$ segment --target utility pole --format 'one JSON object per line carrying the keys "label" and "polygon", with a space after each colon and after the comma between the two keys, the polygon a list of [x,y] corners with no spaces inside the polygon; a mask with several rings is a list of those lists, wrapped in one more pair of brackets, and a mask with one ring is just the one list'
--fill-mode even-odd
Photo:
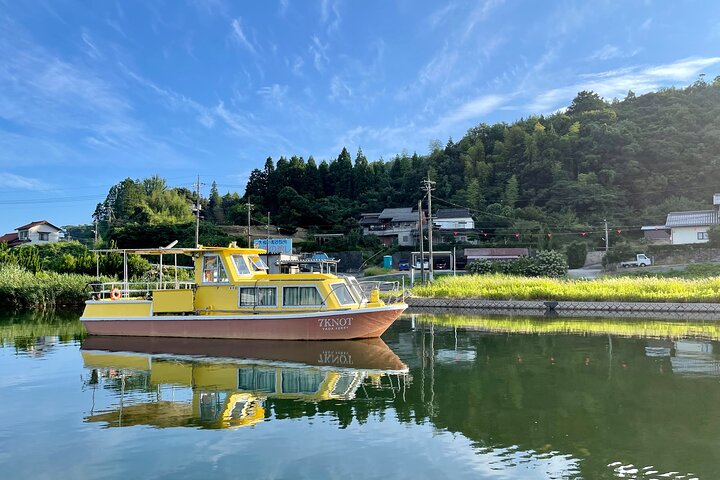
{"label": "utility pole", "polygon": [[251,235],[250,231],[251,227],[251,211],[254,206],[253,203],[252,205],[248,199],[247,205],[246,203],[247,209],[247,244],[248,248],[252,248],[251,241]]}
{"label": "utility pole", "polygon": [[604,220],[605,238],[605,251],[606,255],[607,255],[609,248],[609,236],[608,225],[607,220]]}
{"label": "utility pole", "polygon": [[428,232],[429,254],[429,280],[431,283],[434,279],[433,248],[433,244],[432,231],[433,227],[432,214],[432,191],[436,182],[430,180],[429,172],[428,174],[428,178],[422,182],[423,184],[423,189],[427,192],[428,200]]}
{"label": "utility pole", "polygon": [[200,204],[200,178],[199,174],[197,178],[196,191],[196,204],[195,209],[196,217],[195,240],[195,248],[199,248],[199,234],[200,212],[201,207]]}
{"label": "utility pole", "polygon": [[267,233],[266,254],[266,263],[269,269],[270,262],[269,261],[269,257],[270,251],[269,253],[270,241],[270,212],[268,212],[267,221]]}
{"label": "utility pole", "polygon": [[[421,283],[424,283],[425,279],[424,260],[424,242],[423,221],[422,200],[419,200],[418,203],[419,225],[419,241],[420,261],[421,279]],[[411,268],[416,268],[413,264]]]}
{"label": "utility pole", "polygon": [[98,221],[96,217],[94,220],[94,244],[95,248],[96,248],[98,241]]}

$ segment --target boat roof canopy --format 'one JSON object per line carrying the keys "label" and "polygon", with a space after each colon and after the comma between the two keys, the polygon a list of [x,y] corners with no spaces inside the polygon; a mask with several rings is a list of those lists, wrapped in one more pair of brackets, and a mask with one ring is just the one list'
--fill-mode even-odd
{"label": "boat roof canopy", "polygon": [[140,255],[154,255],[179,254],[191,256],[198,253],[215,253],[226,252],[238,254],[253,255],[258,255],[267,253],[264,249],[248,248],[241,248],[231,244],[230,246],[224,247],[207,247],[202,245],[197,248],[163,248],[165,247],[151,248],[121,249],[102,249],[90,250],[95,253],[118,253],[122,254],[126,253]]}

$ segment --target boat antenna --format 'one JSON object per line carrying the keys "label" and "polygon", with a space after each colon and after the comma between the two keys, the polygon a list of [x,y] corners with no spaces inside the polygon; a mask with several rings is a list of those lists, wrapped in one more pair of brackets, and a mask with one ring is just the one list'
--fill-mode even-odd
{"label": "boat antenna", "polygon": [[195,242],[195,248],[199,248],[199,235],[200,213],[201,206],[200,203],[200,178],[199,174],[197,178],[196,191],[196,200],[195,211],[196,215]]}

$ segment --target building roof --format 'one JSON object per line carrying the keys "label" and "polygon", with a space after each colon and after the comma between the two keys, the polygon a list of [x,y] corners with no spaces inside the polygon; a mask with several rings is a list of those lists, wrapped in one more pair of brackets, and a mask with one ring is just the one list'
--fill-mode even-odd
{"label": "building roof", "polygon": [[23,226],[15,228],[17,229],[14,229],[18,231],[23,230],[28,230],[34,227],[44,224],[54,228],[59,231],[63,230],[62,229],[52,224],[46,220],[42,220],[40,221],[35,221]]}
{"label": "building roof", "polygon": [[408,207],[409,208],[387,208],[382,211],[378,218],[382,221],[399,222],[410,222],[417,221],[419,217],[417,212],[413,212],[412,208]]}
{"label": "building roof", "polygon": [[18,233],[8,233],[0,236],[0,243],[7,243],[11,247],[22,244],[28,242],[19,239]]}
{"label": "building roof", "polygon": [[469,258],[471,257],[480,258],[516,258],[522,256],[528,256],[530,251],[526,248],[466,248],[464,251],[465,256]]}
{"label": "building roof", "polygon": [[702,211],[672,212],[668,214],[666,221],[665,227],[701,226],[714,225],[718,224],[718,212],[714,210],[706,210]]}
{"label": "building roof", "polygon": [[361,226],[372,225],[377,225],[381,223],[379,219],[380,213],[363,213],[359,222]]}
{"label": "building roof", "polygon": [[435,219],[465,218],[472,218],[468,208],[449,208],[447,209],[439,209],[435,215]]}

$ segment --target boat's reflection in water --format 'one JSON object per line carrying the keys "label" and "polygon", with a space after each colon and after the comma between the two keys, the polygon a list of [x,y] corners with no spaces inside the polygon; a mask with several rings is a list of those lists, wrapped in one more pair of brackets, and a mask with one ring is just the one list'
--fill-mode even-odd
{"label": "boat's reflection in water", "polygon": [[313,342],[135,337],[112,337],[90,336],[82,344],[83,362],[89,373],[86,382],[91,388],[104,387],[103,391],[111,393],[105,406],[96,398],[86,421],[103,423],[107,426],[123,426],[144,425],[159,427],[188,426],[206,428],[225,428],[258,424],[270,416],[266,409],[267,399],[281,399],[315,403],[327,400],[344,401],[354,399],[361,388],[363,394],[391,389],[393,395],[408,384],[408,368],[381,339]]}

